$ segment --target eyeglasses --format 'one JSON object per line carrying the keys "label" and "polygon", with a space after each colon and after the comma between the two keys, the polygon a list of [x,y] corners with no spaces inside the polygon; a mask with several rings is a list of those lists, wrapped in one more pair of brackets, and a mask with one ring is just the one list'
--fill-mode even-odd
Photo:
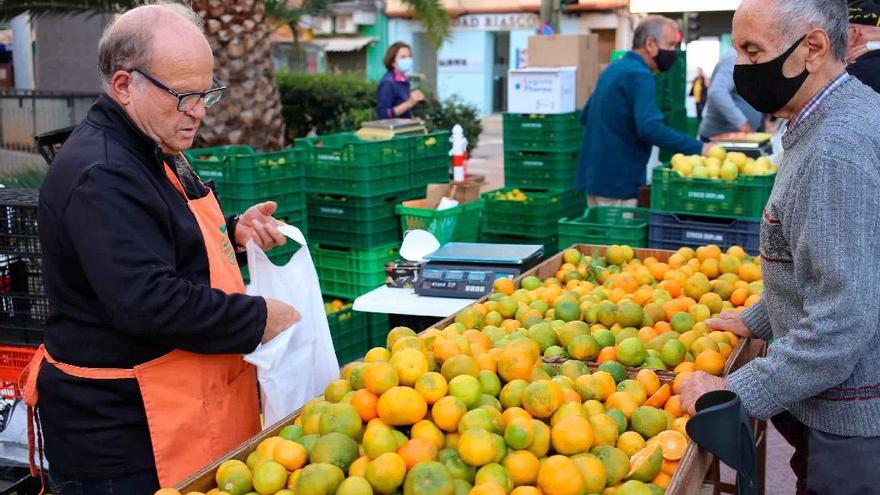
{"label": "eyeglasses", "polygon": [[212,76],[214,87],[208,91],[200,92],[179,93],[169,87],[146,72],[140,69],[133,69],[132,72],[138,72],[151,82],[155,86],[165,91],[178,99],[177,109],[181,112],[186,112],[194,108],[202,98],[204,101],[204,106],[208,108],[219,102],[226,88],[218,78]]}

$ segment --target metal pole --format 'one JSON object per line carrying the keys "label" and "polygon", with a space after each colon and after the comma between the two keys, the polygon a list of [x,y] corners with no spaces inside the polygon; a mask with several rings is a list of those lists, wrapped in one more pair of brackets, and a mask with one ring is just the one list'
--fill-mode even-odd
{"label": "metal pole", "polygon": [[560,0],[542,0],[540,10],[541,22],[550,25],[554,32],[558,34],[559,30],[561,4]]}

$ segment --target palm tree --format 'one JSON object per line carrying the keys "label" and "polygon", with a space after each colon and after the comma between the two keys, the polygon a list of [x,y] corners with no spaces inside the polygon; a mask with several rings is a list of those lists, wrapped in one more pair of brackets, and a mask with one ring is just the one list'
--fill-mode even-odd
{"label": "palm tree", "polygon": [[[228,85],[227,95],[206,117],[197,142],[198,147],[224,144],[247,144],[259,149],[278,149],[284,146],[285,128],[271,55],[271,31],[266,1],[260,0],[192,0],[191,6],[205,20],[207,36],[215,56],[216,75]],[[1,0],[0,5],[0,21],[8,20],[23,13],[29,13],[34,16],[49,14],[70,15],[120,12],[148,2],[144,0],[111,1],[101,0]],[[438,46],[449,34],[449,17],[440,0],[406,0],[413,9],[413,14],[426,28],[432,41]],[[303,0],[299,8],[284,7],[298,14],[297,20],[306,13],[316,14],[335,0]],[[278,2],[268,1],[274,12],[279,12]]]}

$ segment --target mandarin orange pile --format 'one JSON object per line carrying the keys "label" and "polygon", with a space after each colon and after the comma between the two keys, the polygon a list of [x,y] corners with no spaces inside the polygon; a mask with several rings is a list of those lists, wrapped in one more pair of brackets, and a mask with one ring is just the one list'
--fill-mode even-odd
{"label": "mandarin orange pile", "polygon": [[[616,362],[624,365],[662,370],[699,370],[718,375],[722,373],[727,359],[738,343],[737,335],[727,332],[710,332],[704,321],[724,311],[740,311],[758,301],[762,290],[760,259],[749,257],[742,248],[733,246],[725,254],[718,246],[710,245],[695,249],[681,248],[664,263],[650,257],[640,261],[629,246],[610,246],[604,256],[586,256],[572,248],[563,253],[563,263],[554,277],[543,280],[533,276],[523,278],[519,290],[510,279],[498,279],[488,302],[461,310],[455,321],[463,329],[478,329],[488,336],[493,347],[503,347],[513,339],[524,336],[537,342],[545,358],[570,358],[601,363]],[[608,365],[609,371],[623,373],[623,369]]]}
{"label": "mandarin orange pile", "polygon": [[[374,495],[585,495],[589,494],[648,495],[664,493],[688,444],[685,429],[687,418],[669,384],[663,384],[653,370],[644,369],[633,379],[616,380],[609,371],[591,373],[584,362],[571,360],[556,368],[541,362],[539,345],[529,338],[516,339],[503,349],[490,349],[490,338],[476,329],[460,331],[455,326],[442,330],[432,329],[420,335],[402,326],[388,334],[387,348],[373,348],[362,362],[352,363],[343,369],[343,378],[330,384],[323,396],[308,403],[295,423],[284,427],[277,436],[263,440],[244,462],[230,459],[217,468],[216,487],[207,495]],[[162,495],[178,493],[167,489]]]}
{"label": "mandarin orange pile", "polygon": [[[735,247],[724,254],[716,247],[680,250],[665,263],[650,259],[638,261],[627,246],[611,246],[605,256],[585,256],[570,249],[557,276],[544,281],[525,277],[519,290],[509,281],[499,280],[489,301],[462,310],[450,326],[417,334],[405,326],[390,330],[385,347],[372,348],[362,361],[345,366],[341,379],[329,384],[323,396],[308,403],[294,423],[259,444],[244,462],[230,459],[221,465],[215,475],[217,486],[206,495],[587,495],[651,495],[665,493],[689,442],[679,393],[682,379],[697,369],[719,374],[738,339],[733,334],[706,331],[704,319],[725,309],[739,309],[755,302],[760,292],[760,264]],[[678,374],[673,383],[663,383],[653,369],[672,367]],[[630,379],[623,364],[646,365]],[[550,364],[541,360],[545,356],[573,358]],[[584,359],[602,362],[592,374]],[[165,489],[160,495],[179,495],[177,491]]]}

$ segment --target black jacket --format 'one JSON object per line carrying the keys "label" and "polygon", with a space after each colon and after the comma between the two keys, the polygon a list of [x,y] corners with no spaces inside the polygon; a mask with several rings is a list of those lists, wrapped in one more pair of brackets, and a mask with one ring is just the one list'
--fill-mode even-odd
{"label": "black jacket", "polygon": [[864,55],[851,64],[847,65],[847,70],[850,74],[858,79],[864,84],[872,88],[875,92],[880,93],[880,51],[872,51]]}
{"label": "black jacket", "polygon": [[[210,287],[208,260],[200,230],[186,203],[166,178],[160,148],[131,122],[122,108],[106,95],[101,96],[55,157],[40,192],[39,219],[45,286],[51,309],[44,338],[48,352],[60,361],[79,366],[129,368],[177,349],[200,353],[246,353],[255,349],[261,338],[267,317],[263,298],[226,294]],[[46,364],[39,375],[40,408],[47,456],[54,471],[73,478],[108,478],[154,469],[148,430],[142,400],[135,380],[92,381],[73,378]],[[188,195],[197,197],[205,191],[189,190]]]}

